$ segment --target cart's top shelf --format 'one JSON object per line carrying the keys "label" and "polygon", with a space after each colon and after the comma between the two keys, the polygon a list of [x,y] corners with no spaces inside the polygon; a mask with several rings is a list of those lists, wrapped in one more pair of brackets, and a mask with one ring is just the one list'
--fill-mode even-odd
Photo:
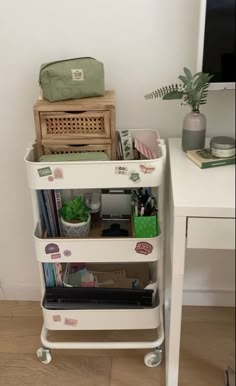
{"label": "cart's top shelf", "polygon": [[163,165],[165,157],[165,145],[163,140],[159,139],[158,133],[153,130],[146,131],[144,130],[134,130],[136,136],[151,135],[152,149],[154,146],[157,158],[153,159],[133,160],[92,161],[37,162],[34,157],[34,152],[33,148],[28,151],[25,157],[29,186],[33,189],[51,189],[102,188],[132,187],[130,188],[159,186],[162,182],[163,174]]}

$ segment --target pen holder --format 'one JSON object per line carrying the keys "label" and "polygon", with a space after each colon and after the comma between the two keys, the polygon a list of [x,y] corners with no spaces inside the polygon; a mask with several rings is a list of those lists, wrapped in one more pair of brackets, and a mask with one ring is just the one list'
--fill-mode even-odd
{"label": "pen holder", "polygon": [[156,214],[152,216],[136,216],[133,212],[133,217],[132,215],[133,221],[133,231],[134,237],[139,238],[149,238],[158,236],[159,234],[158,218],[157,214]]}

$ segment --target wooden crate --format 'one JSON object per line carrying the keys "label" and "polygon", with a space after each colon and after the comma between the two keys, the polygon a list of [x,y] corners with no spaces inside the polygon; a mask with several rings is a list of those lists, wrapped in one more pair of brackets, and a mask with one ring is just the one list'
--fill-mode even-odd
{"label": "wooden crate", "polygon": [[34,106],[34,116],[39,155],[47,145],[52,144],[63,146],[72,145],[105,146],[107,152],[108,146],[111,153],[111,159],[116,159],[115,110],[115,91],[106,91],[104,97],[87,98],[76,100],[71,100],[56,102],[50,102],[43,100],[38,100]]}

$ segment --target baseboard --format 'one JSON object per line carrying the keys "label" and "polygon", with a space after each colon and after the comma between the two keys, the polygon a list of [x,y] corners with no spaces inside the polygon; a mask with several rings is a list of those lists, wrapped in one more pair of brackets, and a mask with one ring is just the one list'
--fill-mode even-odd
{"label": "baseboard", "polygon": [[8,287],[0,288],[0,300],[10,300],[29,301],[40,301],[41,297],[40,287],[24,287],[18,286],[20,287]]}
{"label": "baseboard", "polygon": [[214,290],[202,289],[204,290],[196,289],[186,289],[183,293],[183,305],[200,306],[211,306],[230,307],[234,307],[235,305],[235,291],[233,290],[218,289]]}

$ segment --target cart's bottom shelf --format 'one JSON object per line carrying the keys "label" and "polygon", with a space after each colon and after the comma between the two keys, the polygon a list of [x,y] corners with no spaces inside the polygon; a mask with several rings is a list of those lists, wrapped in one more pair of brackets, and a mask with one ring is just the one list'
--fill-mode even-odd
{"label": "cart's bottom shelf", "polygon": [[52,310],[46,309],[42,306],[45,327],[50,330],[129,330],[156,329],[160,324],[160,305],[152,308],[134,309],[99,309],[77,310]]}

